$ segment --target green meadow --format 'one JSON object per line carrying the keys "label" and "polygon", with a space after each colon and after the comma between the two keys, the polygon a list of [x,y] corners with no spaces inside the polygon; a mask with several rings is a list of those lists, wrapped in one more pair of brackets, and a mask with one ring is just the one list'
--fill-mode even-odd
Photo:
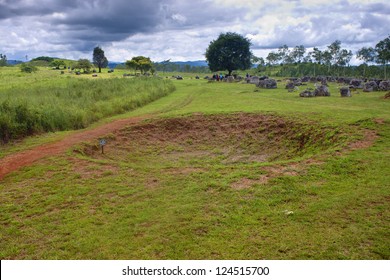
{"label": "green meadow", "polygon": [[[18,75],[19,79],[15,79],[12,74],[4,75],[7,83],[3,85],[3,89],[0,95],[0,141],[6,143],[10,141],[39,133],[77,129],[84,128],[100,119],[133,110],[162,97],[174,91],[174,85],[168,81],[163,81],[155,79],[140,78],[134,79],[113,78],[109,79],[76,79],[64,74],[60,79],[54,78],[50,72],[59,73],[61,72],[49,70],[36,77],[32,74]],[[27,84],[24,80],[30,80]]]}
{"label": "green meadow", "polygon": [[19,152],[64,139],[80,128],[85,132],[118,119],[145,117],[144,121],[101,136],[107,139],[104,155],[100,152],[98,139],[69,147],[66,153],[49,156],[10,174],[0,181],[0,259],[390,259],[390,99],[384,99],[385,92],[353,92],[352,98],[340,98],[338,83],[329,84],[331,97],[299,98],[299,92],[286,92],[284,78],[278,82],[278,89],[260,89],[251,84],[215,82],[195,78],[195,74],[183,74],[184,80],[171,79],[172,73],[159,73],[160,79],[150,78],[121,77],[125,70],[99,74],[96,78],[44,69],[32,74],[22,74],[15,68],[0,68],[0,124],[10,131],[0,147],[0,159]]}

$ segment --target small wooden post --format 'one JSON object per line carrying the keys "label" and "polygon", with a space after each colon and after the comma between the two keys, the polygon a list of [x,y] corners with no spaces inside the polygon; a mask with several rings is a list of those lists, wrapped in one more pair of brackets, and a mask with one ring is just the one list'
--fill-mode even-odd
{"label": "small wooden post", "polygon": [[100,139],[99,142],[99,144],[101,147],[102,154],[104,154],[104,147],[106,144],[106,140],[104,139]]}

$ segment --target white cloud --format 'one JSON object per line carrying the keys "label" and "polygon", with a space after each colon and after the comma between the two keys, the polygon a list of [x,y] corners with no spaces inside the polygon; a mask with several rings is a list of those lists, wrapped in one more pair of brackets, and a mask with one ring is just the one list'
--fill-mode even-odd
{"label": "white cloud", "polygon": [[341,40],[345,47],[354,50],[359,46],[373,46],[388,35],[390,5],[389,1],[363,0],[297,0],[293,1],[279,0],[268,1],[250,0],[243,1],[229,0],[203,0],[199,1],[169,0],[152,0],[134,1],[131,5],[125,0],[74,0],[60,1],[38,0],[31,1],[21,0],[10,1],[0,0],[0,34],[2,41],[0,52],[6,54],[11,59],[22,59],[27,53],[30,58],[43,55],[72,58],[90,58],[94,46],[101,45],[110,61],[123,61],[137,55],[146,55],[156,62],[167,59],[178,60],[193,60],[204,59],[204,53],[210,41],[216,39],[221,32],[237,32],[252,40],[254,53],[259,55],[285,44],[291,47],[302,44],[309,48],[314,46],[325,47],[337,39]]}
{"label": "white cloud", "polygon": [[181,24],[182,24],[186,23],[187,19],[185,16],[178,14],[173,14],[171,17],[173,20]]}

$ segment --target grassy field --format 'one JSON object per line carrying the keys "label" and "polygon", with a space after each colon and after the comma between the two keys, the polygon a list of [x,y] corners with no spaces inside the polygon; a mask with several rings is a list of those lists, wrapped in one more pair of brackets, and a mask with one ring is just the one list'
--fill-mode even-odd
{"label": "grassy field", "polygon": [[[385,92],[355,93],[352,98],[340,98],[336,84],[330,84],[331,97],[299,98],[297,92],[288,93],[281,81],[277,90],[256,89],[254,85],[235,83],[209,83],[205,80],[196,80],[192,75],[184,75],[184,80],[172,80],[176,90],[172,93],[138,109],[98,122],[95,126],[114,119],[148,115],[149,120],[105,136],[108,140],[104,155],[100,153],[96,141],[79,144],[70,148],[66,154],[49,157],[9,175],[0,182],[0,259],[390,259],[390,99],[383,99]],[[35,136],[16,143],[1,146],[2,156],[63,138],[73,132],[69,131]],[[77,77],[67,78],[49,71],[41,71],[42,81],[36,81],[38,89],[55,80],[81,79]],[[3,73],[0,82],[11,90],[13,83],[5,82]],[[105,73],[97,78],[110,77]]]}
{"label": "grassy field", "polygon": [[60,71],[41,71],[43,74],[36,77],[35,81],[28,84],[23,83],[26,78],[31,79],[35,74],[26,74],[19,77],[12,72],[5,74],[4,80],[7,80],[8,88],[3,89],[0,95],[0,141],[6,142],[43,132],[50,132],[84,128],[100,119],[133,110],[169,94],[174,90],[174,86],[170,81],[152,78],[144,78],[78,79],[73,78],[69,75],[63,78],[64,74],[53,78],[52,73]]}

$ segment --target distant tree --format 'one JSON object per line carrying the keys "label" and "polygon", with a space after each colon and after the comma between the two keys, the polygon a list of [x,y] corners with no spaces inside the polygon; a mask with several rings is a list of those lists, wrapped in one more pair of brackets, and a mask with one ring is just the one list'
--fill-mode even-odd
{"label": "distant tree", "polygon": [[258,57],[256,63],[258,64],[257,67],[257,71],[260,72],[265,71],[266,69],[265,65],[265,61],[264,58],[260,57]]}
{"label": "distant tree", "polygon": [[138,70],[141,71],[141,74],[144,74],[152,69],[153,69],[153,64],[149,57],[139,56],[135,57],[134,57],[130,60],[126,61],[126,63],[125,63],[128,68],[133,69],[136,71]]}
{"label": "distant tree", "polygon": [[62,66],[65,67],[66,65],[64,60],[56,59],[57,60],[53,60],[50,64],[51,67],[56,67],[54,68],[58,69]]}
{"label": "distant tree", "polygon": [[54,61],[55,58],[51,57],[43,56],[39,56],[41,57],[37,57],[31,60],[32,62],[35,61],[45,61],[50,63],[50,62]]}
{"label": "distant tree", "polygon": [[256,57],[254,56],[252,60],[254,62],[252,63],[257,63],[259,65],[263,66],[265,65],[265,61],[264,58],[260,57]]}
{"label": "distant tree", "polygon": [[375,61],[376,53],[375,49],[371,47],[364,47],[360,49],[359,49],[356,54],[357,58],[362,60],[366,63],[374,62]]}
{"label": "distant tree", "polygon": [[374,48],[370,47],[364,47],[360,49],[359,49],[356,54],[357,58],[363,60],[365,63],[363,70],[363,76],[367,75],[366,74],[366,69],[368,64],[374,62],[376,57],[376,52]]}
{"label": "distant tree", "polygon": [[136,72],[138,67],[138,63],[135,60],[131,59],[133,60],[127,60],[125,64],[128,69],[131,69],[135,71]]}
{"label": "distant tree", "polygon": [[99,69],[99,73],[101,73],[101,68],[103,68],[107,67],[108,63],[108,62],[107,58],[106,58],[103,50],[98,46],[99,47],[95,47],[93,51],[93,64]]}
{"label": "distant tree", "polygon": [[0,54],[0,66],[6,66],[7,64],[7,59],[6,55]]}
{"label": "distant tree", "polygon": [[339,59],[339,54],[341,50],[341,41],[337,40],[327,47],[329,52],[331,56],[331,61],[333,65],[337,65],[338,57]]}
{"label": "distant tree", "polygon": [[318,64],[321,64],[323,61],[323,55],[322,51],[315,47],[314,47],[312,52],[310,52],[311,57],[312,57],[314,62]]}
{"label": "distant tree", "polygon": [[353,55],[351,50],[343,49],[342,48],[337,58],[337,60],[336,64],[340,66],[347,66],[349,63]]}
{"label": "distant tree", "polygon": [[332,62],[332,55],[330,51],[328,50],[326,50],[322,52],[322,55],[323,63],[328,66],[328,73],[329,73]]}
{"label": "distant tree", "polygon": [[266,65],[265,64],[265,62],[264,58],[260,57],[258,57],[256,63],[262,66]]}
{"label": "distant tree", "polygon": [[300,46],[296,46],[292,51],[290,55],[293,61],[299,63],[301,63],[303,60],[306,50],[304,46],[302,45],[298,45]]}
{"label": "distant tree", "polygon": [[343,74],[345,74],[345,66],[347,66],[349,63],[353,55],[351,50],[341,49],[341,52],[340,50],[339,55],[337,61],[337,65],[340,66],[344,66],[343,70],[344,72]]}
{"label": "distant tree", "polygon": [[387,37],[376,44],[375,49],[377,53],[377,57],[376,58],[377,62],[383,64],[384,66],[384,78],[387,79],[387,76],[386,71],[387,65],[390,60],[390,36]]}
{"label": "distant tree", "polygon": [[87,59],[80,59],[77,61],[77,65],[76,63],[75,68],[79,69],[83,69],[84,73],[88,73],[92,67],[92,66],[91,62]]}
{"label": "distant tree", "polygon": [[233,70],[245,70],[251,68],[251,60],[252,54],[250,50],[251,42],[243,36],[236,33],[230,32],[225,33],[221,33],[217,39],[210,42],[205,54],[210,70],[213,71],[227,70],[230,76]]}
{"label": "distant tree", "polygon": [[293,62],[290,55],[290,51],[288,46],[286,45],[282,45],[284,46],[280,46],[278,50],[278,56],[282,63],[284,64],[288,64]]}
{"label": "distant tree", "polygon": [[167,59],[169,60],[162,61],[161,63],[163,71],[164,74],[165,72],[167,67],[170,62],[171,59]]}
{"label": "distant tree", "polygon": [[266,59],[268,62],[268,64],[272,66],[273,65],[277,64],[280,60],[280,56],[277,54],[279,53],[271,52],[267,55]]}
{"label": "distant tree", "polygon": [[316,76],[316,64],[321,64],[323,61],[323,52],[317,48],[315,47],[314,46],[313,51],[309,52],[309,55],[310,57],[314,63],[314,76]]}

